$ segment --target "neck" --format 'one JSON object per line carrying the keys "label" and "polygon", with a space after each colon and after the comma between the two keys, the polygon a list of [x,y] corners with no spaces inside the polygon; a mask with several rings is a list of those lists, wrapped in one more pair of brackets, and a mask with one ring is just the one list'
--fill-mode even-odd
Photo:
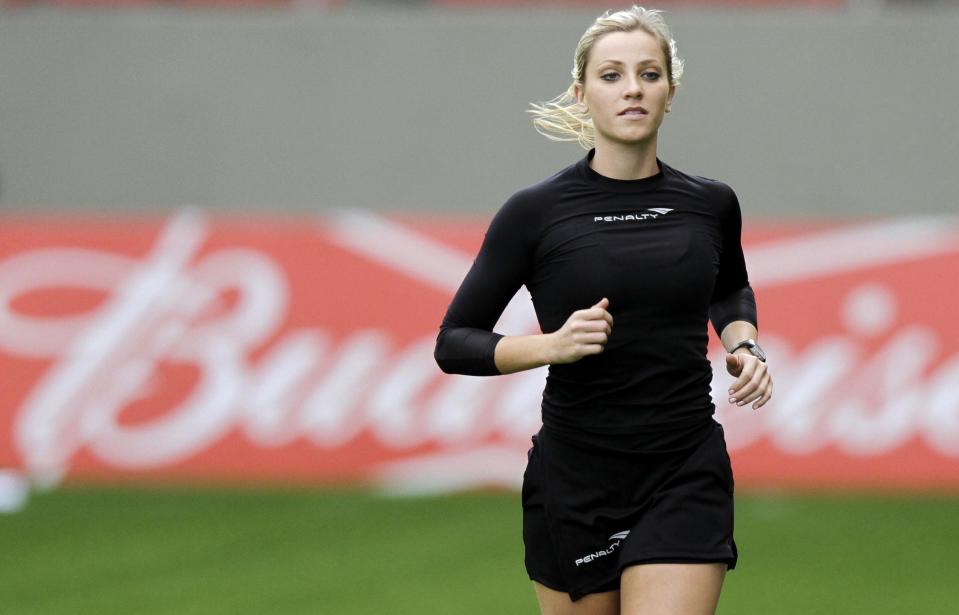
{"label": "neck", "polygon": [[596,141],[595,153],[590,163],[591,168],[599,174],[612,179],[627,180],[643,179],[658,174],[660,170],[656,159],[657,150],[655,137],[639,144],[625,144]]}

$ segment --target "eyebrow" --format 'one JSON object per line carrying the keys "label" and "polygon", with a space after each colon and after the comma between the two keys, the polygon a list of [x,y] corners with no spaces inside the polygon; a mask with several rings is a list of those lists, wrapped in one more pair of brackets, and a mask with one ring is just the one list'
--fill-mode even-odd
{"label": "eyebrow", "polygon": [[[618,60],[607,59],[599,62],[599,66],[606,64],[611,64],[619,66],[624,66],[625,64]],[[659,60],[650,58],[639,62],[639,65],[659,64]]]}

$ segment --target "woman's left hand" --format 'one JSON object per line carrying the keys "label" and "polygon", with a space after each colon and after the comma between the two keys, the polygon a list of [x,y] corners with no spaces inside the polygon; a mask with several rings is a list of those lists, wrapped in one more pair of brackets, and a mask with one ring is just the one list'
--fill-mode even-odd
{"label": "woman's left hand", "polygon": [[729,402],[738,406],[743,406],[748,403],[755,402],[752,409],[757,409],[763,406],[772,396],[773,384],[765,362],[750,354],[744,353],[726,354],[726,368],[730,375],[735,376],[736,380],[729,389]]}

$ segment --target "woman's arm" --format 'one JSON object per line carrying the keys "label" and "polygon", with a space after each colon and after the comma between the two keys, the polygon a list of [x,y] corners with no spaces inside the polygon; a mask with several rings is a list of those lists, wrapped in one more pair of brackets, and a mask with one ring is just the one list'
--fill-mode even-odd
{"label": "woman's arm", "polygon": [[741,210],[735,193],[729,188],[728,208],[723,223],[723,249],[714,293],[709,310],[710,317],[726,351],[726,369],[736,379],[728,391],[730,403],[742,406],[751,402],[755,410],[764,405],[772,396],[772,381],[765,362],[752,355],[747,348],[740,348],[730,355],[729,351],[745,340],[758,340],[758,319],[755,295],[749,284],[741,242]]}
{"label": "woman's arm", "polygon": [[[758,328],[751,322],[742,320],[738,320],[730,323],[723,328],[720,338],[723,345],[727,352],[741,342],[748,339],[758,340]],[[744,348],[735,352],[739,353],[742,352],[749,354],[748,350]]]}
{"label": "woman's arm", "polygon": [[553,333],[522,336],[504,336],[496,344],[494,358],[496,367],[501,374],[505,374],[537,368],[548,364],[571,363],[579,360],[585,356],[601,353],[604,349],[612,330],[613,318],[607,310],[609,303],[608,298],[604,298],[588,309],[575,311],[561,328]]}
{"label": "woman's arm", "polygon": [[509,301],[527,278],[531,268],[533,244],[531,238],[536,226],[530,218],[530,212],[537,203],[518,194],[510,198],[493,218],[472,266],[449,305],[440,327],[434,352],[436,363],[446,373],[485,376],[501,374],[494,353],[503,336],[492,329]]}

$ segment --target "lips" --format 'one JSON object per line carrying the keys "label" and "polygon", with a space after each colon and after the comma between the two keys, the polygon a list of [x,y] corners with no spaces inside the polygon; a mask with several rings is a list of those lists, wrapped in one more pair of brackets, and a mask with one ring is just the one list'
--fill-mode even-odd
{"label": "lips", "polygon": [[627,108],[618,114],[621,116],[636,117],[648,115],[648,112],[644,108],[637,106]]}

